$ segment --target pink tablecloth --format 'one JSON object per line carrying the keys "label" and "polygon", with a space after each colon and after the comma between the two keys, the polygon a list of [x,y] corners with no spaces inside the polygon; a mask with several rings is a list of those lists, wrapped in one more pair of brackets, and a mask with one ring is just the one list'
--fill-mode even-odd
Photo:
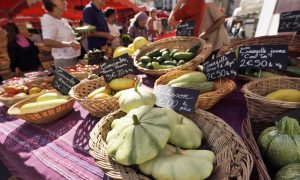
{"label": "pink tablecloth", "polygon": [[38,180],[45,179],[51,179],[55,180],[62,179],[82,179],[86,180],[97,179],[103,179],[104,174],[102,170],[97,167],[92,157],[89,155],[88,150],[89,133],[92,129],[99,119],[90,116],[79,104],[75,104],[74,111],[62,119],[45,125],[32,125],[22,120],[7,116],[7,109],[0,102],[0,159],[15,177],[22,179]]}

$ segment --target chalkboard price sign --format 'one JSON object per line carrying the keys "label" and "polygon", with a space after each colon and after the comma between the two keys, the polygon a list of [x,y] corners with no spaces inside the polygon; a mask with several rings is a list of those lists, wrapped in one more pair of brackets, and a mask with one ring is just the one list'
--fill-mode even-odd
{"label": "chalkboard price sign", "polygon": [[222,79],[222,78],[231,76],[235,76],[237,75],[236,58],[235,52],[231,52],[233,53],[225,54],[224,56],[216,58],[213,58],[204,62],[204,72],[210,81],[211,80]]}
{"label": "chalkboard price sign", "polygon": [[177,26],[176,35],[177,36],[192,36],[194,32],[195,26],[195,22],[193,21],[186,21],[188,22],[183,22]]}
{"label": "chalkboard price sign", "polygon": [[154,87],[154,94],[156,95],[157,99],[156,105],[161,107],[170,108],[180,112],[186,113],[190,113],[194,112],[195,108],[195,106],[199,93],[199,91],[190,89],[180,88],[163,85],[159,85]]}
{"label": "chalkboard price sign", "polygon": [[64,95],[68,95],[68,94],[72,87],[80,83],[80,81],[65,71],[61,68],[58,68],[55,73],[55,75],[54,79],[52,83],[52,87],[56,89],[58,91]]}
{"label": "chalkboard price sign", "polygon": [[287,45],[255,45],[251,46],[242,46],[239,48],[238,59],[238,67],[241,68],[268,69],[283,70],[287,69],[288,59],[288,49]]}
{"label": "chalkboard price sign", "polygon": [[105,81],[108,83],[112,80],[114,79],[123,77],[129,74],[133,74],[135,71],[135,70],[132,59],[127,55],[129,54],[125,54],[123,55],[118,57],[111,60],[109,60],[101,64],[100,65],[100,69],[101,73],[104,77]]}
{"label": "chalkboard price sign", "polygon": [[299,32],[300,30],[300,11],[292,11],[290,12],[286,12],[281,14],[280,17],[280,21],[279,25],[278,32]]}

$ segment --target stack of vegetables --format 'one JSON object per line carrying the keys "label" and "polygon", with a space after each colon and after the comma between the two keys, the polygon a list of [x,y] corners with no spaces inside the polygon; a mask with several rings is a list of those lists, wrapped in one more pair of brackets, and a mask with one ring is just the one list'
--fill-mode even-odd
{"label": "stack of vegetables", "polygon": [[190,48],[183,52],[178,49],[173,49],[171,50],[167,48],[161,49],[156,49],[148,53],[144,56],[141,57],[138,61],[138,66],[143,68],[150,69],[155,69],[155,70],[172,68],[178,66],[182,65],[191,60],[196,56],[198,49],[202,46],[199,44],[195,44],[194,46]]}
{"label": "stack of vegetables", "polygon": [[262,154],[266,161],[268,166],[275,171],[279,171],[276,174],[275,179],[278,180],[296,179],[300,179],[300,127],[298,122],[296,119],[288,117],[283,117],[275,126],[267,128],[261,133],[258,139],[258,144],[260,148]]}
{"label": "stack of vegetables", "polygon": [[201,144],[202,138],[202,132],[194,122],[170,109],[154,107],[156,100],[155,94],[145,88],[135,86],[134,88],[123,91],[119,98],[120,109],[128,114],[119,119],[115,119],[111,125],[111,129],[108,133],[106,138],[108,154],[114,161],[124,165],[137,165],[144,174],[149,175],[157,179],[172,179],[176,180],[189,179],[204,179],[210,176],[212,172],[215,159],[215,154],[208,150],[198,150]]}

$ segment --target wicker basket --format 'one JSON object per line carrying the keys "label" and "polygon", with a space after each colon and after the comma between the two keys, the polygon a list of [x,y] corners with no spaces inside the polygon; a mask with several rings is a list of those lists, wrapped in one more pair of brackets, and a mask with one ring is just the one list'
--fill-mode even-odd
{"label": "wicker basket", "polygon": [[[251,122],[249,118],[248,118],[243,122],[242,127],[242,134],[244,141],[246,145],[250,151],[254,159],[255,167],[256,167],[258,176],[260,180],[271,180],[271,179],[266,166],[263,160],[259,149],[255,140],[255,138],[253,135],[252,127],[251,126]],[[262,129],[261,131],[255,136],[257,137],[259,133],[261,133]],[[267,128],[266,126],[265,128]]]}
{"label": "wicker basket", "polygon": [[32,123],[37,124],[42,124],[51,122],[60,118],[64,116],[70,112],[73,108],[75,101],[73,98],[70,98],[67,103],[60,105],[57,106],[53,108],[33,113],[29,113],[23,114],[20,112],[20,108],[25,104],[35,102],[37,98],[40,95],[36,95],[33,97],[31,97],[22,101],[18,102],[8,109],[8,114],[19,118]]}
{"label": "wicker basket", "polygon": [[[200,38],[194,37],[170,37],[172,38],[168,38],[161,40],[157,41],[146,46],[137,51],[135,56],[134,57],[134,64],[137,69],[142,72],[149,75],[156,76],[160,76],[167,73],[168,72],[176,70],[182,70],[186,69],[191,70],[195,70],[199,64],[205,60],[210,54],[212,49],[212,45],[210,44],[206,44],[205,41]],[[138,60],[147,53],[152,51],[158,48],[159,49],[167,48],[172,49],[178,49],[182,51],[185,51],[196,43],[200,43],[201,47],[198,51],[196,57],[190,61],[180,66],[172,68],[166,69],[156,70],[152,70],[144,68],[138,66]]]}
{"label": "wicker basket", "polygon": [[[71,97],[73,97],[77,101],[93,116],[98,117],[102,117],[113,111],[117,110],[119,107],[118,98],[112,96],[108,98],[100,99],[95,100],[87,99],[88,94],[97,89],[101,87],[103,87],[107,86],[107,84],[102,75],[102,77],[92,80],[86,80],[75,86],[71,89],[69,93]],[[126,77],[136,80],[138,77],[134,75],[127,75]]]}
{"label": "wicker basket", "polygon": [[[209,109],[215,105],[217,103],[224,97],[230,93],[234,90],[236,86],[235,82],[231,80],[226,79],[224,80],[220,80],[214,81],[215,86],[216,90],[212,92],[209,92],[202,94],[199,95],[197,100],[196,107],[205,110]],[[165,85],[170,81],[181,76],[182,75],[190,73],[195,71],[183,70],[175,70],[177,71],[172,71],[158,78],[155,83],[155,86],[160,85]]]}
{"label": "wicker basket", "polygon": [[[253,160],[242,140],[234,131],[234,130],[221,119],[210,113],[197,109],[195,113],[187,115],[187,117],[193,120],[199,127],[203,133],[207,147],[216,153],[217,163],[213,173],[210,179],[237,179],[246,180],[250,178],[253,164]],[[126,114],[120,111],[117,111],[102,118],[96,125],[90,134],[90,139],[89,143],[90,149],[90,153],[95,159],[98,166],[104,170],[107,175],[115,179],[128,179],[132,180],[139,179],[149,179],[142,175],[135,167],[122,165],[113,161],[112,159],[108,157],[107,150],[107,146],[105,140],[108,132],[111,128],[111,124],[114,119],[119,118]]]}
{"label": "wicker basket", "polygon": [[[287,102],[275,100],[271,100],[264,97],[267,94],[280,89],[286,89],[288,88],[300,90],[300,78],[281,77],[279,78],[270,78],[258,80],[253,81],[248,83],[243,86],[242,90],[247,101],[248,115],[252,122],[253,119],[253,128],[256,132],[257,128],[268,127],[272,122],[272,118],[281,114],[289,110],[295,109],[300,107],[300,102]],[[256,129],[256,124],[258,125]]]}

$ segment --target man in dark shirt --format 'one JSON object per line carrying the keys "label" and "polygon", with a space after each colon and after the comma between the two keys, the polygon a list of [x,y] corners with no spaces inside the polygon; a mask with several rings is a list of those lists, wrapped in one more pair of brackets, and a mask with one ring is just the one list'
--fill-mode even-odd
{"label": "man in dark shirt", "polygon": [[95,26],[96,26],[96,32],[93,33],[88,36],[88,46],[89,50],[91,50],[95,48],[100,49],[101,49],[102,46],[106,45],[106,41],[111,41],[115,37],[109,33],[109,31],[106,18],[102,12],[101,7],[105,4],[105,0],[91,0],[91,2],[84,8],[83,13],[83,20],[85,24],[89,24]]}

